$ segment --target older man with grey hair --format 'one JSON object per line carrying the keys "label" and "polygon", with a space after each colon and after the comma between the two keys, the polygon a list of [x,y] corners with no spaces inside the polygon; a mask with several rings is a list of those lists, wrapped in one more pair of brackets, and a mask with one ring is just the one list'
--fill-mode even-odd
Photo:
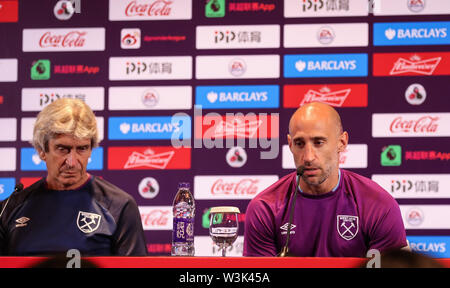
{"label": "older man with grey hair", "polygon": [[135,201],[130,195],[105,180],[89,174],[86,169],[93,148],[98,146],[98,135],[96,119],[91,109],[82,100],[66,99],[59,99],[46,107],[39,113],[34,128],[32,144],[47,167],[47,176],[21,191],[12,195],[8,201],[1,202],[3,214],[0,219],[0,255],[46,255],[65,252],[71,249],[78,249],[83,256],[94,255],[146,255],[146,244],[139,211]]}

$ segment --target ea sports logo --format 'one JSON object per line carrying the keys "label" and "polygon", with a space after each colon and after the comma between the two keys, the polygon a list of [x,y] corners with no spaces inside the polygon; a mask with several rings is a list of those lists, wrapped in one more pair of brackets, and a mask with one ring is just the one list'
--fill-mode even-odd
{"label": "ea sports logo", "polygon": [[410,11],[411,11],[415,13],[421,12],[425,7],[425,0],[408,0],[407,5]]}
{"label": "ea sports logo", "polygon": [[317,33],[317,38],[320,43],[325,45],[329,44],[334,41],[335,35],[335,34],[332,28],[328,26],[324,26],[319,29]]}
{"label": "ea sports logo", "polygon": [[244,60],[236,58],[236,59],[231,60],[229,63],[229,71],[233,76],[238,77],[242,76],[246,71],[247,68]]}
{"label": "ea sports logo", "polygon": [[409,224],[413,226],[418,226],[422,224],[424,220],[424,214],[422,210],[416,207],[412,207],[414,208],[409,209],[406,214],[406,219]]}

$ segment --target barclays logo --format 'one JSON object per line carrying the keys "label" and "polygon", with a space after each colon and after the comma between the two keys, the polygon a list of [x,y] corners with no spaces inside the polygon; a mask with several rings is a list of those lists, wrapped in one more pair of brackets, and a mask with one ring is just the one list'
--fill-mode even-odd
{"label": "barclays logo", "polygon": [[103,157],[104,153],[103,152],[103,147],[97,147],[92,150],[91,156],[88,161],[87,170],[103,170]]}
{"label": "barclays logo", "polygon": [[123,122],[119,127],[120,131],[125,135],[129,133],[129,132],[134,133],[160,133],[175,132],[179,132],[180,128],[180,123],[133,123]]}
{"label": "barclays logo", "polygon": [[245,86],[196,86],[196,105],[201,105],[203,109],[218,109],[225,108],[229,109],[250,108],[279,108],[279,85],[261,85],[255,86],[247,85]]}
{"label": "barclays logo", "polygon": [[[37,152],[34,148],[21,148],[21,171],[46,171],[46,165],[45,161],[41,160]],[[103,170],[103,147],[97,147],[92,150],[91,156],[88,161],[87,170]]]}
{"label": "barclays logo", "polygon": [[333,60],[327,61],[311,61],[305,62],[301,60],[300,60],[295,63],[296,68],[299,72],[303,72],[306,68],[309,71],[333,71],[331,70],[337,71],[341,70],[342,71],[351,71],[356,69],[356,62],[355,60],[343,61],[337,61]]}
{"label": "barclays logo", "polygon": [[356,77],[360,76],[363,77],[368,75],[368,58],[367,54],[305,54],[303,55],[285,55],[284,60],[284,76],[288,78],[305,77]]}
{"label": "barclays logo", "polygon": [[37,152],[34,148],[22,148],[21,151],[21,170],[24,171],[44,171],[46,170],[46,166],[45,161],[41,160]]}
{"label": "barclays logo", "polygon": [[450,22],[400,22],[396,23],[374,23],[374,45],[377,46],[411,45],[443,45],[450,44],[449,30],[450,28]]}
{"label": "barclays logo", "polygon": [[151,140],[174,139],[191,139],[191,118],[186,116],[156,116],[152,117],[109,117],[109,140]]}
{"label": "barclays logo", "polygon": [[15,178],[0,178],[0,201],[2,201],[9,197],[14,189],[15,183]]}
{"label": "barclays logo", "polygon": [[408,239],[411,250],[415,252],[422,253],[434,258],[450,258],[450,252],[447,248],[450,244],[450,237],[446,236],[408,236],[407,239]]}

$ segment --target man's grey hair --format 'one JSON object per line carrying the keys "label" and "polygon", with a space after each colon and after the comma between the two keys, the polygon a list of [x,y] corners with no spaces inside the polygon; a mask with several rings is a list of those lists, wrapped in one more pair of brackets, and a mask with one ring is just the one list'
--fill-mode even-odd
{"label": "man's grey hair", "polygon": [[70,135],[78,139],[91,139],[91,148],[97,147],[99,142],[96,119],[94,114],[88,105],[82,101],[83,100],[64,98],[55,101],[43,109],[38,115],[34,126],[32,144],[38,151],[40,150],[48,152],[48,144],[49,140],[59,135]]}

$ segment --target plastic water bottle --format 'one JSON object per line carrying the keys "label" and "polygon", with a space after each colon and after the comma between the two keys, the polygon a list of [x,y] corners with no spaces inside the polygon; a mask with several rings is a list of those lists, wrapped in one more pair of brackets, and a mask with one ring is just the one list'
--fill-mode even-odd
{"label": "plastic water bottle", "polygon": [[189,183],[179,183],[178,190],[173,202],[173,228],[172,243],[171,256],[194,256],[195,251],[194,244],[194,227],[195,205],[194,198],[190,191],[190,187]]}

